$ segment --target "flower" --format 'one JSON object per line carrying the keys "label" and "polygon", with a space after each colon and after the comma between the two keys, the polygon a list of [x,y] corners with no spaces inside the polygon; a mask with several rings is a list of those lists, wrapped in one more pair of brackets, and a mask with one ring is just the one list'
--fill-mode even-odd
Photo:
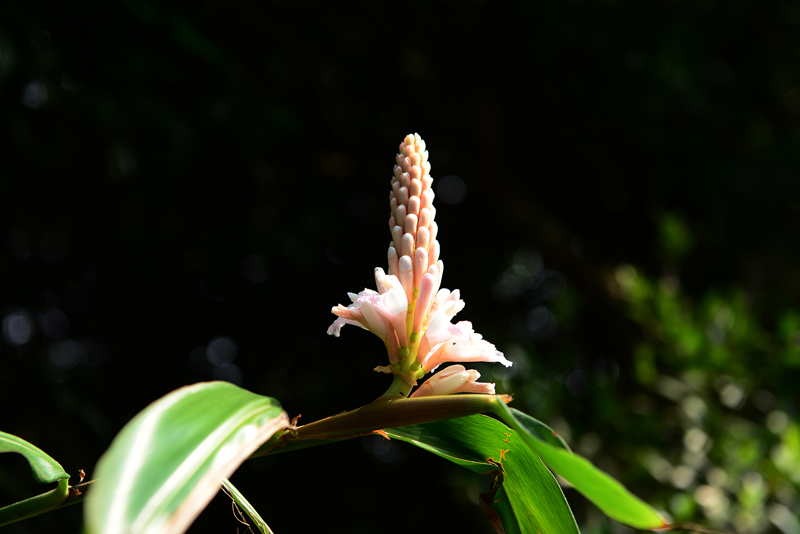
{"label": "flower", "polygon": [[[407,135],[400,145],[391,185],[389,226],[392,239],[388,249],[388,275],[381,267],[374,270],[377,291],[366,289],[357,294],[348,293],[352,304],[345,306],[340,304],[332,308],[332,313],[338,317],[328,329],[328,334],[339,336],[342,327],[348,323],[375,333],[385,343],[391,366],[385,369],[406,382],[410,386],[416,385],[416,380],[447,362],[497,362],[507,366],[512,365],[496,347],[474,332],[471,322],[463,321],[453,324],[451,319],[465,307],[459,291],[440,288],[444,267],[441,259],[433,191],[427,152],[424,142],[418,134]],[[462,365],[454,365],[432,376],[413,396],[447,394],[462,391],[494,393],[494,385],[475,382],[480,375],[475,371],[466,371]]]}
{"label": "flower", "polygon": [[461,392],[495,394],[495,389],[494,384],[490,383],[480,383],[476,381],[481,375],[475,370],[466,370],[464,366],[460,365],[453,365],[435,374],[421,385],[411,396],[411,398],[438,395],[444,395]]}

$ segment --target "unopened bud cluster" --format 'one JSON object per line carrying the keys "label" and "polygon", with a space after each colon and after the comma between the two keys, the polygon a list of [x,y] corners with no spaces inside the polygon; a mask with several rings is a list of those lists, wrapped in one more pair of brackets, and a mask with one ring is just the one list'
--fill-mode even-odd
{"label": "unopened bud cluster", "polygon": [[424,274],[430,274],[437,287],[442,278],[443,262],[439,260],[440,247],[437,239],[438,227],[434,219],[436,210],[433,204],[434,194],[431,187],[433,180],[430,175],[430,165],[424,141],[417,134],[406,137],[397,154],[391,186],[390,201],[391,214],[389,225],[392,237],[392,243],[388,251],[389,272],[399,277],[410,302],[417,297],[413,292],[420,289]]}

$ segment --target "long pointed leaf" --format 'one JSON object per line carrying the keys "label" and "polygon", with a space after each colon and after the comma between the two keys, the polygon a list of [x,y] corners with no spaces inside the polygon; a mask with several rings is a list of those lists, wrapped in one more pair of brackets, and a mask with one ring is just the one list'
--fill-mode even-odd
{"label": "long pointed leaf", "polygon": [[219,489],[222,479],[228,477],[248,456],[273,435],[289,426],[288,418],[276,400],[252,393],[225,382],[207,382],[178,389],[151,404],[126,425],[100,460],[95,475],[98,480],[85,501],[87,531],[91,534],[181,533],[186,529]]}
{"label": "long pointed leaf", "polygon": [[516,432],[500,422],[482,415],[472,416],[426,424],[386,429],[388,436],[406,441],[481,474],[499,471],[503,478],[502,485],[491,504],[500,517],[507,534],[519,533],[526,534],[577,533],[578,529],[571,511],[556,480],[539,458],[521,439]]}
{"label": "long pointed leaf", "polygon": [[517,430],[523,439],[542,459],[552,470],[560,475],[612,519],[636,528],[645,529],[660,529],[668,526],[652,507],[631,493],[620,483],[594,466],[586,459],[542,439],[539,434],[540,430],[531,417],[517,410],[510,409],[503,403],[496,403],[496,413],[511,426]]}

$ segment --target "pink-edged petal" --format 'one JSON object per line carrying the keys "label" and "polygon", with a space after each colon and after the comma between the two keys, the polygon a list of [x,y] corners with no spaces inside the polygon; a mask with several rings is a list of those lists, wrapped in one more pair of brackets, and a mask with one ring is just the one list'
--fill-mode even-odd
{"label": "pink-edged petal", "polygon": [[[443,320],[447,316],[441,316],[442,320],[438,320],[430,327],[426,331],[421,340],[416,361],[421,365],[433,356],[433,352],[441,348],[444,342],[450,341],[454,339],[480,339],[480,335],[475,334],[469,321],[462,321],[454,325]],[[428,370],[433,369],[428,366]]]}
{"label": "pink-edged petal", "polygon": [[390,276],[383,275],[382,269],[376,269],[376,278],[380,287],[384,290],[378,298],[372,300],[371,304],[377,312],[381,314],[391,325],[398,339],[400,346],[407,346],[408,340],[406,321],[408,302],[404,289],[396,276],[388,275]]}
{"label": "pink-edged petal", "polygon": [[401,287],[394,287],[383,295],[382,310],[392,325],[401,346],[407,346],[408,342],[407,325],[406,321],[408,304],[405,293]]}
{"label": "pink-edged petal", "polygon": [[453,365],[435,374],[420,386],[417,389],[410,397],[412,398],[436,395],[445,395],[451,393],[464,384],[469,379],[469,375],[464,367],[460,365]]}
{"label": "pink-edged petal", "polygon": [[333,335],[336,337],[340,337],[340,332],[342,327],[347,324],[351,324],[367,330],[367,329],[364,325],[357,321],[352,320],[339,317],[330,326],[327,331],[328,335]]}
{"label": "pink-edged petal", "polygon": [[[445,288],[441,288],[436,292],[429,312],[428,319],[428,324],[442,303],[445,302],[451,293],[449,289]],[[441,280],[441,276],[438,272],[438,267],[433,265],[429,269],[429,274],[434,274],[431,272],[435,267],[436,271],[436,275],[439,276],[439,280]]]}
{"label": "pink-edged petal", "polygon": [[383,298],[377,292],[366,289],[357,295],[349,294],[354,303],[346,307],[340,304],[332,308],[332,313],[345,321],[337,326],[336,322],[328,329],[329,334],[337,335],[341,328],[345,324],[356,324],[374,333],[385,340],[387,331],[391,327],[388,320],[383,317],[375,308],[376,304]]}
{"label": "pink-edged petal", "polygon": [[434,375],[421,385],[410,397],[414,398],[437,395],[445,395],[462,392],[486,393],[494,394],[494,384],[476,382],[480,375],[476,370],[466,370],[462,365],[452,365]]}
{"label": "pink-edged petal", "polygon": [[399,347],[408,345],[408,337],[406,331],[406,318],[408,302],[403,288],[396,276],[387,275],[379,267],[375,272],[377,284],[382,290],[382,294],[366,289],[358,294],[349,294],[353,303],[349,306],[338,305],[332,309],[333,313],[339,317],[328,329],[328,333],[338,337],[342,327],[346,324],[354,324],[372,332],[384,341],[392,363],[397,363]]}
{"label": "pink-edged petal", "polygon": [[466,382],[458,389],[453,393],[468,393],[489,394],[496,395],[495,387],[495,383],[485,383],[474,381]]}
{"label": "pink-edged petal", "polygon": [[427,372],[434,371],[440,364],[448,362],[457,362],[462,363],[479,362],[500,363],[507,367],[511,366],[513,362],[508,361],[504,356],[502,352],[496,350],[494,345],[482,339],[473,339],[458,338],[445,342],[442,349],[432,352],[430,356],[426,359],[423,365],[423,369]]}
{"label": "pink-edged petal", "polygon": [[375,308],[371,303],[367,303],[362,306],[361,310],[368,325],[368,329],[382,339],[386,339],[386,334],[390,327],[390,323]]}
{"label": "pink-edged petal", "polygon": [[461,321],[455,324],[447,323],[442,327],[436,330],[426,332],[426,336],[432,345],[456,339],[464,339],[468,340],[481,338],[480,334],[475,334],[470,321]]}
{"label": "pink-edged petal", "polygon": [[460,293],[457,289],[451,292],[446,289],[440,289],[435,298],[428,315],[428,322],[426,329],[436,331],[446,326],[457,313],[464,309],[465,305],[464,301],[460,299]]}
{"label": "pink-edged petal", "polygon": [[[362,328],[369,330],[369,327],[363,315],[361,308],[361,304],[356,304],[354,303],[347,307],[340,304],[332,308],[331,312],[343,320],[341,324],[336,330],[335,334],[338,338],[338,333],[344,324],[351,324],[359,326]],[[332,334],[331,328],[338,322],[336,320],[328,331],[329,335]]]}

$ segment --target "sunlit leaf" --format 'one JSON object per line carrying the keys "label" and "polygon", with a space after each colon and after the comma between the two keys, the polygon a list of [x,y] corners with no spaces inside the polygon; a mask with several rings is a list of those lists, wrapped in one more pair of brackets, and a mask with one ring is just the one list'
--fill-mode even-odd
{"label": "sunlit leaf", "polygon": [[286,428],[290,422],[278,403],[273,399],[252,393],[225,382],[208,382],[185,387],[174,391],[150,405],[126,425],[100,460],[94,475],[98,480],[87,497],[85,509],[87,532],[96,534],[179,533],[186,529],[219,489],[222,479],[228,477],[249,455],[274,434]]}
{"label": "sunlit leaf", "polygon": [[570,509],[557,482],[535,453],[522,441],[515,431],[498,421],[486,416],[474,415],[456,419],[390,429],[385,430],[390,437],[406,441],[474,471],[480,473],[491,473],[502,476],[502,484],[492,500],[491,506],[499,515],[507,534],[520,533],[524,534],[577,533],[578,529]]}
{"label": "sunlit leaf", "polygon": [[14,452],[23,455],[30,465],[33,475],[37,482],[44,483],[53,483],[65,478],[69,478],[69,476],[58,462],[34,445],[16,436],[4,432],[0,432],[0,453]]}
{"label": "sunlit leaf", "polygon": [[58,462],[34,445],[16,436],[0,431],[0,453],[18,453],[24,456],[30,465],[32,473],[36,481],[44,484],[58,482],[57,487],[43,494],[0,508],[0,526],[46,512],[62,504],[68,495],[68,484],[69,476]]}
{"label": "sunlit leaf", "polygon": [[544,440],[539,435],[540,429],[533,418],[517,410],[510,409],[503,403],[497,402],[497,413],[508,423],[519,431],[523,440],[531,447],[552,470],[560,475],[597,506],[610,518],[636,528],[653,529],[663,528],[668,526],[652,507],[631,493],[620,483],[591,464],[588,460]]}

